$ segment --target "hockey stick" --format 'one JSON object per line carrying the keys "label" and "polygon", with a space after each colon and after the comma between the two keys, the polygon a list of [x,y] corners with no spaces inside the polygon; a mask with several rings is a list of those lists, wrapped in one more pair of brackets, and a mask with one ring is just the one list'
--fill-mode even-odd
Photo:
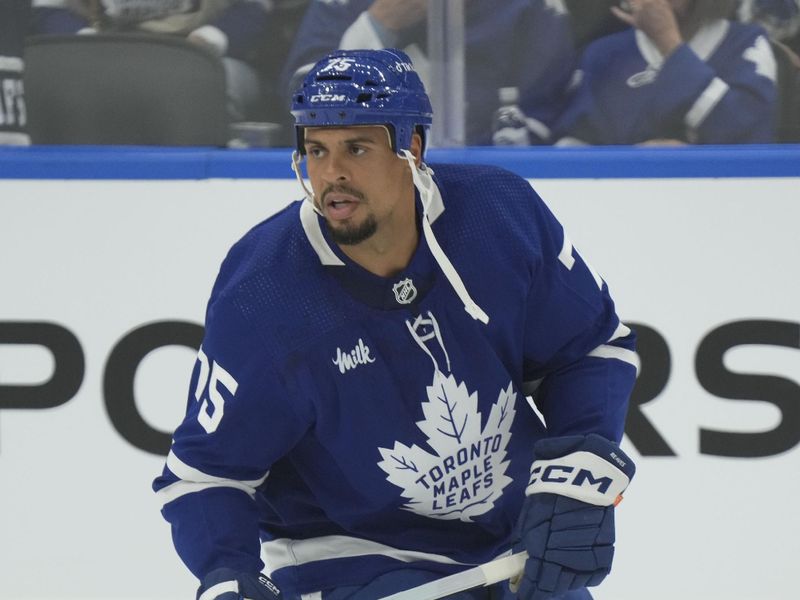
{"label": "hockey stick", "polygon": [[432,581],[428,583],[385,597],[379,600],[436,600],[458,592],[481,586],[487,586],[514,577],[522,572],[526,560],[528,556],[526,552],[521,552],[491,561],[470,569]]}

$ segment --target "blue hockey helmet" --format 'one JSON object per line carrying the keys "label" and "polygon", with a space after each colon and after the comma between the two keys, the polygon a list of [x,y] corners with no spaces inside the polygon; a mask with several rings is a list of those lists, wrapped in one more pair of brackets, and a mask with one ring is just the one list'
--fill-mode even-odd
{"label": "blue hockey helmet", "polygon": [[387,126],[393,150],[398,153],[404,149],[410,149],[412,135],[415,131],[421,134],[424,149],[428,131],[432,122],[432,108],[424,86],[406,53],[396,49],[373,50],[340,50],[329,54],[315,64],[305,77],[301,86],[292,97],[291,112],[295,119],[298,152],[304,153],[304,140],[303,131],[305,127],[346,127],[364,125]]}

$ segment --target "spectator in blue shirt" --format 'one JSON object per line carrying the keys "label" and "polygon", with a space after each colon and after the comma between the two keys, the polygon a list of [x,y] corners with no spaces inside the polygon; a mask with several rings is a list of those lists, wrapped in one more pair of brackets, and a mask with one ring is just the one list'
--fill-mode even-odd
{"label": "spectator in blue shirt", "polygon": [[554,128],[558,145],[583,144],[673,144],[696,143],[714,144],[771,142],[775,140],[776,98],[776,63],[764,30],[759,26],[734,22],[727,19],[736,6],[736,0],[629,0],[626,10],[614,6],[613,13],[631,28],[596,40],[586,49],[575,77],[574,94],[567,109]]}

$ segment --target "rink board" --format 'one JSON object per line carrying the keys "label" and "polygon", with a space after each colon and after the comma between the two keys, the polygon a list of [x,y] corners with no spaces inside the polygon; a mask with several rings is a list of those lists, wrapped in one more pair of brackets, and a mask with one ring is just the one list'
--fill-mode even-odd
{"label": "rink board", "polygon": [[[192,598],[195,583],[175,555],[150,484],[164,460],[146,449],[169,434],[183,413],[189,372],[194,360],[193,335],[199,331],[209,290],[227,248],[250,227],[300,196],[281,152],[164,151],[79,149],[0,151],[0,339],[28,339],[29,343],[0,344],[0,599]],[[438,158],[500,163],[528,177],[565,226],[574,243],[608,281],[622,317],[647,329],[647,354],[643,358],[656,394],[636,410],[653,430],[649,436],[641,426],[622,443],[640,467],[618,515],[618,550],[614,573],[594,595],[600,600],[787,599],[797,587],[792,576],[800,554],[800,514],[795,507],[800,485],[800,332],[800,282],[796,272],[800,251],[800,151],[785,147],[781,152],[717,149],[691,155],[624,150],[578,154],[462,151],[438,154]],[[736,400],[724,396],[727,390],[753,390],[755,395]],[[30,342],[43,334],[57,349]],[[58,370],[60,386],[48,385]],[[708,441],[722,438],[722,450]],[[77,388],[68,400],[58,396]]]}

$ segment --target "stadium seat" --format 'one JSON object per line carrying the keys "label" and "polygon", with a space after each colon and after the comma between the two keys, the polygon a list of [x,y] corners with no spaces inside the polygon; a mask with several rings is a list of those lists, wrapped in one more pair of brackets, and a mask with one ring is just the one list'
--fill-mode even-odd
{"label": "stadium seat", "polygon": [[224,146],[229,138],[224,69],[219,58],[184,39],[144,34],[100,34],[96,35],[52,35],[32,36],[26,41],[24,82],[28,109],[28,128],[33,144],[85,144],[203,146]]}
{"label": "stadium seat", "polygon": [[787,143],[800,143],[800,57],[786,45],[773,40],[771,44],[777,63],[777,73],[778,105],[779,109],[777,133],[778,137],[777,141]]}

